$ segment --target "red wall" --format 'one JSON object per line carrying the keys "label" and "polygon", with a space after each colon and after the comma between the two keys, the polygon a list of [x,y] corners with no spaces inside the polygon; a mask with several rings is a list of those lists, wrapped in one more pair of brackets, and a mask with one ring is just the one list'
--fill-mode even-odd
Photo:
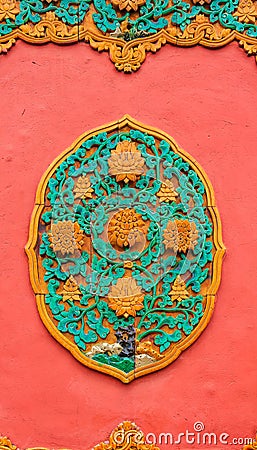
{"label": "red wall", "polygon": [[[108,437],[109,432],[124,419],[133,420],[146,432],[184,432],[187,428],[192,431],[194,422],[201,420],[209,432],[227,432],[233,437],[254,436],[256,431],[256,356],[257,352],[256,323],[257,303],[256,296],[257,212],[256,203],[257,129],[256,125],[257,85],[257,70],[254,59],[250,59],[234,44],[216,51],[199,48],[183,49],[167,46],[155,55],[149,55],[140,70],[132,75],[118,73],[106,54],[99,54],[83,44],[64,47],[50,45],[37,47],[19,43],[7,55],[0,58],[0,125],[1,175],[0,182],[1,255],[0,263],[1,285],[0,320],[1,339],[0,404],[0,435],[8,435],[21,449],[32,446],[86,450]],[[36,189],[41,176],[53,159],[85,131],[121,117],[126,113],[145,123],[166,131],[203,166],[213,184],[223,225],[223,237],[227,250],[215,311],[210,324],[196,343],[166,369],[124,385],[118,380],[91,370],[81,365],[49,335],[40,320],[29,280],[27,259],[24,252]],[[183,445],[172,448],[199,449],[197,445]],[[171,448],[162,444],[161,449]]]}

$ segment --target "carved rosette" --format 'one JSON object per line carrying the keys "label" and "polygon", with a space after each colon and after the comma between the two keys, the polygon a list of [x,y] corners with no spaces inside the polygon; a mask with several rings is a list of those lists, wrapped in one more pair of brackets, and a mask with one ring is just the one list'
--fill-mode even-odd
{"label": "carved rosette", "polygon": [[31,279],[41,317],[51,334],[81,362],[87,366],[114,376],[125,382],[166,366],[176,359],[183,350],[193,343],[207,325],[213,309],[215,294],[219,285],[224,247],[222,243],[220,221],[210,183],[202,169],[164,133],[141,124],[126,116],[119,121],[85,134],[56,162],[48,170],[39,186],[30,229],[30,237],[26,249],[29,258]]}

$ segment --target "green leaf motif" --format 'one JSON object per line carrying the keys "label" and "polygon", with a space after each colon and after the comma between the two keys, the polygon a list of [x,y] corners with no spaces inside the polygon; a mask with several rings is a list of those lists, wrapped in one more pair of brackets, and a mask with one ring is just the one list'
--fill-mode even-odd
{"label": "green leaf motif", "polygon": [[[206,203],[205,188],[200,178],[187,162],[164,139],[159,141],[153,134],[132,130],[97,134],[81,143],[79,147],[60,164],[48,182],[46,205],[41,216],[40,230],[42,230],[39,251],[48,290],[45,301],[58,330],[71,340],[85,356],[90,355],[94,344],[122,345],[122,354],[100,353],[90,356],[98,365],[108,365],[127,373],[135,370],[135,359],[127,356],[136,351],[136,346],[147,341],[158,347],[159,354],[164,354],[176,344],[191,335],[200,322],[205,312],[206,300],[201,294],[201,288],[211,275],[210,271],[214,250],[212,242],[212,225]],[[148,14],[147,22],[141,18],[142,29],[153,30],[152,19],[157,30],[166,7],[165,0],[158,6],[147,0],[143,10]],[[111,29],[118,19],[112,5],[96,0],[98,15],[95,20],[102,29]],[[51,242],[55,231],[51,224],[68,221],[74,229],[73,235],[55,236],[56,240],[66,239],[65,254],[57,251]],[[137,164],[134,168],[135,174],[130,171],[129,162],[134,157],[114,152],[118,144],[131,142],[136,146]],[[182,8],[183,15],[174,12],[173,20],[181,21],[181,26],[187,19],[188,9],[177,1],[176,9]],[[120,219],[116,213],[125,209],[134,213],[128,219]],[[169,231],[170,222],[185,224],[181,231]],[[195,227],[193,243],[188,244],[188,229],[193,223]],[[176,239],[185,240],[187,247],[175,250]],[[176,283],[180,276],[185,282],[175,291]],[[142,173],[136,171],[140,164],[140,158],[144,160]],[[201,9],[200,5],[191,11],[191,15]],[[122,168],[116,173],[120,163]]]}

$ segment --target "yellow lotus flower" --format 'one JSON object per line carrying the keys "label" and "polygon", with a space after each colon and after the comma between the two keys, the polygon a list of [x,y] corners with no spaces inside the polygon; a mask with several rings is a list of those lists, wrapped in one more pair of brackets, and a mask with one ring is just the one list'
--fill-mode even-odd
{"label": "yellow lotus flower", "polygon": [[143,309],[143,302],[144,296],[142,292],[140,287],[133,278],[122,278],[117,280],[117,284],[112,286],[109,293],[108,297],[109,303],[109,307],[115,311],[117,316],[122,316],[126,317],[131,316],[136,316],[136,311]]}
{"label": "yellow lotus flower", "polygon": [[123,179],[126,184],[130,181],[136,181],[144,172],[143,165],[144,167],[144,160],[141,155],[134,142],[126,141],[122,141],[117,145],[116,149],[112,150],[110,158],[108,162],[109,166],[109,174],[116,176],[116,181],[123,181]]}
{"label": "yellow lotus flower", "polygon": [[14,20],[15,20],[15,16],[20,12],[18,8],[17,9],[17,4],[15,0],[0,0],[0,21],[1,21],[8,18]]}
{"label": "yellow lotus flower", "polygon": [[241,22],[250,23],[255,23],[257,15],[256,4],[251,1],[253,0],[241,0],[239,4],[238,9],[234,16],[237,16],[239,21]]}

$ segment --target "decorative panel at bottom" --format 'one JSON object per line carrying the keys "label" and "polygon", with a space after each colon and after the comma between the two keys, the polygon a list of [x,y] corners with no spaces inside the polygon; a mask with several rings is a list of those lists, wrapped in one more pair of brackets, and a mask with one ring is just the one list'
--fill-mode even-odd
{"label": "decorative panel at bottom", "polygon": [[[145,435],[139,427],[135,423],[128,421],[124,421],[117,426],[111,433],[108,439],[94,446],[91,450],[160,450],[159,446],[155,442],[164,440],[166,446],[172,447],[173,443],[170,433],[162,433],[158,436],[151,432],[149,434]],[[16,447],[7,437],[0,437],[0,450],[24,450]],[[238,441],[244,441],[244,443],[248,442],[243,448],[242,450],[257,450],[257,441],[250,438],[239,438]],[[29,448],[26,450],[51,450],[43,447],[34,447],[33,448]],[[86,443],[81,449],[75,449],[78,450],[84,450],[89,448]],[[223,444],[232,444],[232,442],[226,441],[223,440]],[[190,433],[190,439],[192,445],[192,433]],[[203,443],[205,442],[203,434],[201,437]],[[170,440],[170,445],[166,443]],[[62,450],[70,450],[68,449],[59,449]],[[194,433],[199,435],[201,433]],[[239,446],[242,448],[240,443]]]}
{"label": "decorative panel at bottom", "polygon": [[168,135],[126,116],[122,119],[84,134],[50,166],[40,182],[30,228],[30,236],[26,249],[29,259],[31,281],[42,320],[51,334],[81,362],[88,367],[114,376],[125,382],[165,367],[173,361],[198,338],[210,320],[214,305],[214,298],[220,282],[222,257],[225,251],[221,236],[221,223],[215,203],[213,190],[205,173],[192,157],[178,147],[174,140]]}
{"label": "decorative panel at bottom", "polygon": [[[90,450],[161,450],[157,446],[152,444],[148,444],[145,436],[141,429],[134,423],[129,421],[124,421],[115,428],[112,432],[108,439],[98,444]],[[0,450],[24,450],[19,448],[15,445],[6,437],[0,437]],[[40,447],[32,447],[25,450],[51,450],[46,448]],[[87,443],[83,448],[76,450],[83,450],[88,449]],[[62,450],[70,450],[68,449],[59,449]]]}

